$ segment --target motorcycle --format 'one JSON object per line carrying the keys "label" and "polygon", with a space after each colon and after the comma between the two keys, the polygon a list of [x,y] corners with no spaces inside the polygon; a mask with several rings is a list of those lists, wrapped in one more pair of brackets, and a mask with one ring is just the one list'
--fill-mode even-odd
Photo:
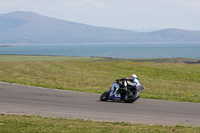
{"label": "motorcycle", "polygon": [[131,103],[135,101],[140,98],[140,92],[146,88],[140,85],[136,86],[135,87],[128,84],[128,81],[132,81],[134,79],[128,78],[123,78],[121,79],[116,79],[116,81],[112,83],[109,90],[105,92],[100,96],[100,100],[103,101],[111,100],[116,101],[123,101],[127,103]]}

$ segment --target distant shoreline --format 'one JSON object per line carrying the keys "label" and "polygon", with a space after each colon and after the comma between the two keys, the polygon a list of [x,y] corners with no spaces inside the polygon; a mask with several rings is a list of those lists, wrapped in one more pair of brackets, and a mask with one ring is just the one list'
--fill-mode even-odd
{"label": "distant shoreline", "polygon": [[94,45],[109,44],[185,44],[189,43],[196,44],[200,43],[200,42],[147,42],[141,43],[143,42],[139,43],[70,43],[62,44],[64,43],[60,44],[55,44],[57,43],[53,44],[0,44],[0,47],[8,47],[16,45]]}
{"label": "distant shoreline", "polygon": [[0,47],[13,47],[10,45],[5,44],[7,45],[1,45],[0,43]]}
{"label": "distant shoreline", "polygon": [[56,57],[69,58],[67,57],[72,58],[100,58],[105,61],[128,61],[145,62],[149,62],[166,63],[179,63],[196,64],[200,64],[200,59],[198,58],[185,58],[181,57],[171,58],[122,58],[108,57],[92,56],[85,57],[77,56],[70,56],[54,55],[32,55],[16,54],[0,54],[0,56],[27,56],[32,57],[30,56],[39,57]]}

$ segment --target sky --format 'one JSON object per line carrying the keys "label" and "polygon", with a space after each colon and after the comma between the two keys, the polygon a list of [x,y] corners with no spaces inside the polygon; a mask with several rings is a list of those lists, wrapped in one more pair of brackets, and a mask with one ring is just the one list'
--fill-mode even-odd
{"label": "sky", "polygon": [[191,30],[200,30],[200,0],[0,0],[0,14],[2,14],[17,11],[21,11],[34,12],[44,16],[47,16],[69,21],[87,24],[95,26],[115,28],[141,31],[144,30],[149,30],[149,31],[158,29],[173,28]]}

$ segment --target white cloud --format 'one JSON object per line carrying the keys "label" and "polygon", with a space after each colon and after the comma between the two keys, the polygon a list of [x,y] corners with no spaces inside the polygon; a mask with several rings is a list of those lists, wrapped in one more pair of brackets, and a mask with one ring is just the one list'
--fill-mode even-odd
{"label": "white cloud", "polygon": [[10,3],[5,1],[0,1],[0,7],[3,8],[8,8],[10,5]]}
{"label": "white cloud", "polygon": [[181,7],[187,8],[191,10],[196,10],[200,11],[200,1],[198,0],[176,0],[178,1],[173,1],[173,2],[176,6]]}
{"label": "white cloud", "polygon": [[106,5],[104,3],[100,2],[95,2],[94,5],[99,8],[106,8]]}

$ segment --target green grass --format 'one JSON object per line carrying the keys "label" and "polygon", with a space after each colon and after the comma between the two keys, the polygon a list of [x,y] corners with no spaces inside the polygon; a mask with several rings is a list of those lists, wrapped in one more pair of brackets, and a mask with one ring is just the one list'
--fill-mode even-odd
{"label": "green grass", "polygon": [[158,99],[167,100],[179,101],[194,102],[200,102],[200,64],[172,63],[139,62],[127,60],[116,61],[115,59],[104,58],[76,57],[43,56],[12,56],[0,55],[0,81],[27,85],[44,87],[67,90],[86,92],[93,93],[102,93],[108,89],[110,85],[115,79],[125,77],[129,77],[132,73],[136,73],[141,81],[141,84],[147,88],[141,94],[142,98]]}
{"label": "green grass", "polygon": [[0,55],[0,62],[10,62],[33,61],[71,61],[75,60],[88,61],[127,61],[144,62],[153,62],[162,63],[166,62],[170,63],[185,62],[194,62],[198,60],[199,59],[191,58],[170,58],[152,59],[134,59],[120,58],[102,57],[75,57],[57,56],[46,56],[22,55]]}
{"label": "green grass", "polygon": [[[95,93],[101,93],[108,89],[110,85],[115,79],[130,76],[130,74],[135,73],[139,76],[141,83],[147,88],[141,93],[141,97],[146,98],[180,101],[196,102],[200,102],[200,64],[170,63],[154,63],[157,62],[180,62],[187,59],[178,58],[173,59],[127,59],[100,58],[96,57],[92,58],[88,57],[72,57],[50,56],[27,56],[5,55],[0,55],[0,81],[21,84],[44,87],[67,90]],[[131,132],[142,133],[146,132],[151,133],[165,132],[168,133],[172,132],[189,133],[196,133],[200,132],[200,127],[194,127],[181,125],[173,126],[149,125],[142,125],[126,123],[110,122],[98,122],[76,119],[47,118],[36,116],[26,116],[8,115],[0,114],[0,133],[42,133],[65,132],[69,133],[71,132],[76,133],[93,132],[97,133],[100,132],[119,133],[117,132],[133,133]]]}
{"label": "green grass", "polygon": [[33,56],[29,55],[31,56],[25,55],[0,55],[0,62],[17,62],[21,61],[19,62],[24,61],[70,61],[75,60],[90,61],[99,60],[103,58],[97,58],[99,57],[94,58],[88,57],[73,57],[57,56]]}
{"label": "green grass", "polygon": [[131,59],[123,58],[115,58],[105,57],[100,60],[102,61],[127,61],[142,62],[150,62],[165,63],[178,63],[183,62],[181,63],[188,62],[195,62],[199,60],[200,59],[190,58],[166,58],[150,59],[135,59],[129,58]]}
{"label": "green grass", "polygon": [[126,123],[122,122],[123,123],[115,122],[96,122],[87,120],[75,119],[54,118],[50,118],[35,116],[26,116],[8,115],[0,114],[0,132],[3,133],[62,133],[60,132],[67,133],[103,133],[101,132],[110,133],[161,133],[159,132],[166,133],[175,133],[173,132],[179,133],[177,132],[184,133],[199,133],[200,131],[200,127],[194,127],[181,125],[173,126],[151,125],[143,125]]}

